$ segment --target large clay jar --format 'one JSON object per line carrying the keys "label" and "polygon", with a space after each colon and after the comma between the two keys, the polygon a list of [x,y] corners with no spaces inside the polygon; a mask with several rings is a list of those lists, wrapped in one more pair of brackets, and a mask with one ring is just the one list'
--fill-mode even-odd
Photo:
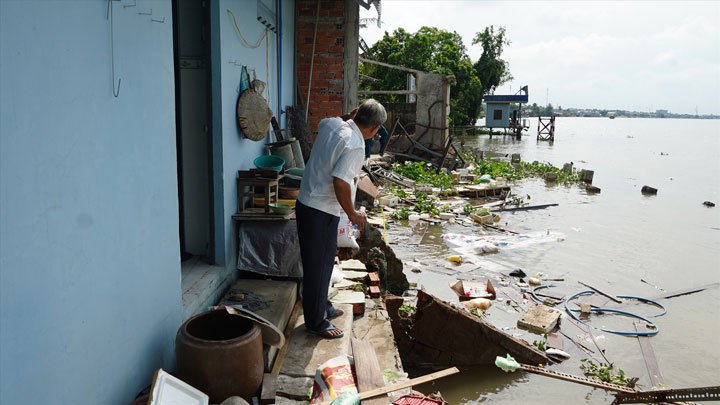
{"label": "large clay jar", "polygon": [[226,310],[213,310],[192,317],[181,326],[176,337],[176,353],[179,378],[207,394],[211,403],[219,403],[231,396],[240,396],[249,401],[256,393],[262,382],[264,366],[262,352],[261,330],[251,321],[240,316],[228,314]]}

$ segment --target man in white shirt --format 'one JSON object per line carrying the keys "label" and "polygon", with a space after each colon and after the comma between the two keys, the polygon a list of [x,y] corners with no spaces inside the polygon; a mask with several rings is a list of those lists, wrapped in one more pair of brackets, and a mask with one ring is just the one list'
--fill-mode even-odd
{"label": "man in white shirt", "polygon": [[305,325],[308,331],[328,339],[340,338],[344,333],[329,320],[342,315],[342,311],[333,308],[327,297],[337,246],[337,237],[340,209],[344,211],[352,223],[362,229],[366,221],[364,213],[355,210],[351,195],[354,179],[360,172],[365,160],[365,140],[373,138],[387,117],[385,108],[374,99],[368,99],[347,116],[323,119],[319,124],[317,137],[313,145],[309,160],[305,169],[296,206],[297,227],[303,266],[303,293],[302,297]]}

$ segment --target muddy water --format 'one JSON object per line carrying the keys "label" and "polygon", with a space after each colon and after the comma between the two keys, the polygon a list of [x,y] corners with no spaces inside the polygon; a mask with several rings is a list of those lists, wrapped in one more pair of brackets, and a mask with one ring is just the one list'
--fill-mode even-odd
{"label": "muddy water", "polygon": [[[651,297],[662,292],[660,288],[671,291],[720,281],[720,207],[708,208],[702,205],[706,199],[720,204],[720,121],[693,120],[558,118],[555,144],[537,143],[532,135],[520,141],[499,137],[467,137],[464,144],[502,153],[520,153],[524,161],[546,161],[558,166],[572,161],[576,168],[595,170],[594,184],[603,190],[599,195],[589,195],[578,187],[546,186],[543,181],[531,180],[515,184],[512,192],[530,199],[530,204],[559,203],[557,207],[542,210],[502,214],[501,227],[521,233],[551,233],[563,236],[551,242],[536,244],[483,256],[476,262],[477,268],[460,274],[495,277],[521,267],[528,274],[542,273],[551,278],[564,278],[557,288],[569,294],[585,290],[577,281],[581,281],[618,295]],[[653,319],[660,333],[650,338],[665,384],[671,388],[720,385],[720,287],[703,292],[662,301],[668,311],[666,315]],[[506,374],[493,367],[482,367],[421,387],[424,392],[439,390],[450,403],[509,403],[601,404],[612,402],[613,396],[604,391],[530,374]],[[447,256],[455,253],[441,240],[444,233],[485,234],[481,229],[449,224],[428,226],[422,238],[411,235],[424,233],[417,224],[396,224],[388,229],[388,237],[398,255],[404,262],[408,278],[439,297],[452,301],[456,299],[448,286],[456,277],[427,269],[433,266],[445,266]],[[637,339],[593,330],[596,339],[608,359],[647,388],[651,386]],[[497,301],[487,314],[488,320],[530,341],[540,336],[525,333],[513,327],[520,314],[507,305]],[[584,341],[596,354],[585,353],[566,340],[565,348],[574,358],[553,369],[581,376],[578,359],[585,357],[602,359],[592,341]],[[616,329],[632,329],[632,321],[624,317],[603,317],[594,326]],[[563,332],[579,340],[588,336],[566,320],[562,325]],[[657,196],[643,196],[639,190],[645,184],[659,189]],[[654,315],[655,308],[641,306],[635,311],[644,316]],[[532,134],[537,123],[531,121]]]}

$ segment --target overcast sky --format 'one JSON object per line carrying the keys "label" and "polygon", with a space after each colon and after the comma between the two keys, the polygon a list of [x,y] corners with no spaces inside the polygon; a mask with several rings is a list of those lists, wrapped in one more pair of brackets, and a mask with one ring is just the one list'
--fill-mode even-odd
{"label": "overcast sky", "polygon": [[[462,36],[470,58],[475,62],[481,54],[481,47],[470,45],[475,34],[490,25],[505,27],[511,44],[506,47],[502,56],[509,64],[514,80],[497,90],[495,94],[513,94],[525,83],[529,86],[531,103],[542,105],[549,101],[553,106],[648,111],[663,109],[679,113],[720,114],[720,1],[506,1],[454,0],[382,0],[382,29],[373,24],[361,29],[360,34],[370,46],[382,37],[385,31],[391,32],[400,27],[415,33],[421,26],[432,26],[449,31],[456,31]],[[378,17],[373,7],[369,12],[361,7],[361,18]]]}

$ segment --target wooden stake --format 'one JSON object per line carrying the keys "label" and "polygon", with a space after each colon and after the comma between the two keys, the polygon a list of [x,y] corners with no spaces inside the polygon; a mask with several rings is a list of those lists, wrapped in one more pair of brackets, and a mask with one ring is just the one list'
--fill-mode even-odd
{"label": "wooden stake", "polygon": [[623,301],[617,298],[598,289],[592,286],[582,282],[578,282],[580,284],[591,289],[599,294],[600,294],[608,298],[617,303],[622,303]]}

